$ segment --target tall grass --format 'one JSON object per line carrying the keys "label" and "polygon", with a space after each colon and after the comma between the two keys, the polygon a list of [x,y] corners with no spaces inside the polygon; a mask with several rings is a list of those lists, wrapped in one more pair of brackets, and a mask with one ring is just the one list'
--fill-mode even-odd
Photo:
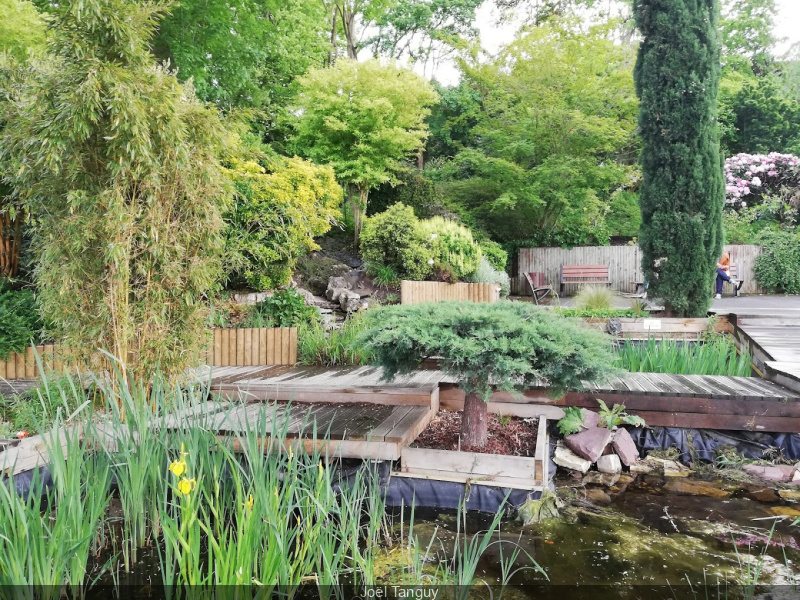
{"label": "tall grass", "polygon": [[704,342],[690,343],[673,340],[658,341],[652,338],[643,343],[627,340],[617,348],[617,366],[631,372],[646,372],[691,375],[749,376],[751,372],[751,356],[746,352],[739,354],[734,343],[723,336],[712,336]]}
{"label": "tall grass", "polygon": [[365,349],[354,344],[356,337],[366,328],[364,318],[357,314],[349,317],[339,329],[327,331],[318,323],[301,326],[298,332],[298,356],[300,364],[323,366],[360,365],[369,363],[370,355]]}
{"label": "tall grass", "polygon": [[611,308],[616,294],[609,286],[590,285],[582,286],[574,298],[575,306],[582,309],[595,310],[605,310]]}
{"label": "tall grass", "polygon": [[[21,597],[57,598],[63,594],[79,596],[105,571],[136,570],[144,546],[159,554],[160,572],[150,573],[155,588],[159,579],[168,598],[188,591],[218,597],[268,597],[278,586],[289,599],[305,585],[326,593],[341,585],[367,586],[381,583],[444,584],[477,582],[476,564],[499,523],[499,516],[489,532],[461,543],[465,533],[458,532],[455,555],[432,570],[419,555],[409,555],[403,569],[388,579],[375,564],[393,548],[393,540],[376,474],[366,466],[347,482],[333,481],[334,471],[324,455],[287,442],[288,420],[267,419],[265,410],[224,439],[218,436],[207,409],[207,388],[195,385],[172,387],[158,379],[145,385],[130,385],[121,378],[114,384],[98,382],[104,403],[101,411],[84,399],[70,421],[74,429],[64,429],[60,412],[43,439],[51,456],[52,488],[37,483],[28,496],[19,495],[12,485],[0,484],[0,585],[34,586]],[[109,559],[101,565],[89,556],[98,556],[108,528],[117,534]],[[108,508],[113,495],[124,516],[120,524],[110,517]],[[81,398],[82,390],[65,388],[53,392]],[[117,486],[112,495],[112,477]]]}

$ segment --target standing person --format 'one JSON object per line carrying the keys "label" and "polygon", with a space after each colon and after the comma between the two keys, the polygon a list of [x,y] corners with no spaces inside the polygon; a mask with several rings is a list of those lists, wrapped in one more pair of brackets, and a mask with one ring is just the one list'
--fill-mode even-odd
{"label": "standing person", "polygon": [[730,251],[725,251],[717,264],[716,291],[715,299],[721,299],[722,290],[724,281],[731,282],[737,290],[741,288],[742,282],[729,276],[730,264]]}

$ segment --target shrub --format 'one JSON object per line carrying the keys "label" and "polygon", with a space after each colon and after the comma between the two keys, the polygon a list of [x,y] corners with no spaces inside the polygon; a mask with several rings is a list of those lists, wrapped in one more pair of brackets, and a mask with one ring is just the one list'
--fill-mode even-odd
{"label": "shrub", "polygon": [[6,360],[11,352],[21,352],[32,343],[39,342],[44,324],[40,318],[34,293],[29,289],[17,291],[0,287],[0,360]]}
{"label": "shrub", "polygon": [[606,222],[610,235],[621,237],[634,237],[638,236],[641,223],[641,212],[638,202],[638,195],[632,192],[623,190],[618,192],[613,195],[609,206],[609,212],[606,217]]}
{"label": "shrub", "polygon": [[373,216],[367,219],[362,231],[360,244],[363,258],[373,273],[377,267],[390,267],[400,279],[423,280],[430,273],[432,256],[431,250],[424,242],[419,226],[419,222],[411,208],[401,204],[395,204],[384,212]]}
{"label": "shrub", "polygon": [[495,283],[501,286],[501,296],[506,297],[510,292],[510,278],[506,272],[495,269],[485,256],[482,256],[477,270],[467,278],[469,282],[478,283]]}
{"label": "shrub", "polygon": [[613,291],[608,286],[583,286],[576,295],[574,300],[577,307],[583,309],[593,310],[593,311],[610,309],[615,295]]}
{"label": "shrub", "polygon": [[307,323],[317,322],[321,316],[315,307],[307,305],[304,297],[293,288],[277,291],[273,296],[255,305],[250,315],[248,325],[252,327],[292,327]]}
{"label": "shrub", "polygon": [[462,422],[462,440],[465,446],[483,447],[487,440],[487,402],[494,389],[513,391],[543,384],[555,389],[580,389],[584,383],[613,374],[613,356],[609,343],[602,333],[584,328],[579,324],[524,303],[502,301],[494,304],[448,302],[386,307],[367,312],[368,327],[356,341],[374,355],[373,362],[382,367],[386,378],[417,369],[426,358],[437,357],[444,373],[455,378],[466,397]]}
{"label": "shrub", "polygon": [[420,222],[420,229],[426,242],[431,246],[434,260],[439,263],[450,267],[456,279],[461,279],[477,270],[481,255],[481,249],[475,242],[469,229],[453,221],[438,217],[434,217]]}
{"label": "shrub", "polygon": [[233,161],[226,174],[233,183],[235,191],[233,202],[223,216],[227,224],[225,232],[227,278],[235,283],[243,283],[258,290],[272,289],[288,284],[299,257],[318,248],[313,238],[326,233],[339,216],[342,192],[331,168],[318,166],[298,158],[288,158],[276,163],[270,172],[256,162]]}
{"label": "shrub", "polygon": [[793,294],[800,294],[800,233],[782,230],[767,232],[761,236],[760,241],[764,248],[763,253],[756,258],[755,265],[755,277],[760,286],[771,291]]}
{"label": "shrub", "polygon": [[800,188],[800,158],[789,154],[780,154],[774,152],[766,155],[760,154],[754,155],[743,153],[728,158],[725,163],[726,191],[726,205],[737,209],[761,202],[766,198],[780,192],[784,188],[796,191]]}
{"label": "shrub", "polygon": [[477,241],[482,253],[482,256],[485,257],[492,267],[499,271],[505,271],[507,266],[508,258],[508,254],[500,244],[486,238],[477,240]]}
{"label": "shrub", "polygon": [[384,211],[396,203],[401,203],[412,208],[417,218],[428,218],[440,213],[443,208],[433,182],[417,170],[417,169],[401,171],[397,176],[397,183],[393,185],[389,183],[384,183],[371,192],[369,204],[367,208],[367,215],[373,215]]}

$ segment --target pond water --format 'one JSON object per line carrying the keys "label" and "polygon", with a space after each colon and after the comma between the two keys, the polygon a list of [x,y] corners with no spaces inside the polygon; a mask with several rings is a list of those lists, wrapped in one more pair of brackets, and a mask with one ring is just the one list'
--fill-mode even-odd
{"label": "pond water", "polygon": [[[800,527],[791,524],[800,514],[800,505],[781,498],[769,487],[691,479],[624,475],[613,485],[583,485],[567,478],[558,482],[558,495],[565,500],[560,519],[527,526],[509,518],[503,521],[499,536],[516,544],[539,564],[548,576],[529,569],[518,573],[502,597],[512,599],[537,598],[749,598],[765,589],[747,584],[788,586],[780,589],[792,592],[794,582],[800,583]],[[413,530],[423,550],[434,535],[434,547],[451,553],[459,518],[457,512],[416,508]],[[109,585],[115,582],[125,587],[127,597],[151,597],[160,582],[158,553],[145,551],[131,573],[104,574],[98,583]],[[491,584],[501,581],[500,546],[492,545],[480,561],[477,574]],[[397,544],[401,527],[407,539],[410,510],[393,509],[389,514]],[[465,518],[468,535],[488,528],[493,516],[471,511]]]}

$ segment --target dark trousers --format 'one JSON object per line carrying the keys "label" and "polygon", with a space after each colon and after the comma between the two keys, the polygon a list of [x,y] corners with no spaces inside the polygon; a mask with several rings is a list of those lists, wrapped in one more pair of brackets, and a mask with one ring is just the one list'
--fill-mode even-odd
{"label": "dark trousers", "polygon": [[725,281],[729,282],[732,280],[724,270],[717,268],[716,287],[716,294],[722,295],[723,283]]}

